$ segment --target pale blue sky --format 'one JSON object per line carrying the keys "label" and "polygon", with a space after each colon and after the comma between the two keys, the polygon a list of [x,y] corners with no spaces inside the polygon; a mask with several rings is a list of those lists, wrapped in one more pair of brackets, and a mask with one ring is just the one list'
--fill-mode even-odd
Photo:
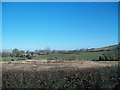
{"label": "pale blue sky", "polygon": [[2,3],[0,1],[0,51],[2,48]]}
{"label": "pale blue sky", "polygon": [[42,2],[32,3],[28,2],[24,3],[9,3],[7,2],[2,4],[2,20],[3,49],[11,49],[16,48],[28,50],[27,49],[33,50],[36,49],[43,49],[47,47],[49,47],[52,49],[69,49],[84,48],[101,47],[109,45],[117,44],[118,42],[118,3],[102,3],[88,2],[84,3],[80,2],[72,3],[74,2],[68,3],[69,2],[65,3],[66,2],[60,3],[40,3]]}

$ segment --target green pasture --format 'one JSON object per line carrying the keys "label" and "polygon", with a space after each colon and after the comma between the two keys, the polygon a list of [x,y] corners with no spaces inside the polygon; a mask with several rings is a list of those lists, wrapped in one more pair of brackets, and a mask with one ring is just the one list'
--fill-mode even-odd
{"label": "green pasture", "polygon": [[[75,54],[77,53],[71,54],[64,54],[60,53],[62,54],[58,53],[51,53],[47,55],[40,55],[32,57],[32,59],[39,60],[45,59],[52,60],[92,60],[97,59],[98,61],[99,56],[103,56],[103,53],[105,52],[81,52],[79,53]],[[2,60],[5,61],[9,61],[13,59],[14,60],[25,60],[28,58],[22,57],[2,57]]]}
{"label": "green pasture", "polygon": [[102,52],[82,52],[78,54],[65,54],[53,53],[46,55],[40,55],[32,58],[35,59],[39,60],[42,59],[54,59],[67,60],[79,60],[83,59],[87,60],[98,59],[100,55],[101,56],[102,56]]}

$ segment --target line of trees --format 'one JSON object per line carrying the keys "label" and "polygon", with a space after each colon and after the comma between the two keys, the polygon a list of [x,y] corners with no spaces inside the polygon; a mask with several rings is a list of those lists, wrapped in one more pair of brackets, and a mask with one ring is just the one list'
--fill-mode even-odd
{"label": "line of trees", "polygon": [[47,55],[51,53],[67,54],[79,54],[81,52],[102,52],[100,51],[104,52],[104,55],[98,57],[100,58],[98,59],[99,61],[112,60],[117,60],[118,58],[116,57],[120,56],[117,54],[120,54],[120,49],[117,49],[120,47],[113,49],[115,50],[111,50],[107,49],[106,50],[102,49],[97,49],[93,48],[89,49],[82,48],[84,49],[69,50],[52,50],[48,47],[49,48],[46,48],[42,50],[28,51],[30,50],[24,51],[26,50],[20,50],[16,48],[12,50],[2,50],[0,53],[1,56],[2,54],[2,57],[15,57],[30,59],[33,57],[41,55]]}
{"label": "line of trees", "polygon": [[43,55],[48,54],[53,52],[48,48],[47,48],[43,50],[39,50],[31,51],[27,50],[27,51],[17,49],[16,47],[15,49],[11,50],[2,50],[0,53],[2,56],[3,57],[22,57],[27,56],[25,57],[32,56]]}
{"label": "line of trees", "polygon": [[92,52],[95,50],[91,49],[86,49],[82,48],[84,49],[69,50],[51,50],[50,48],[46,48],[42,50],[29,51],[29,50],[26,51],[17,49],[16,47],[15,49],[11,50],[2,50],[2,52],[0,52],[1,55],[2,53],[2,57],[16,57],[29,56],[34,56],[43,55],[47,55],[51,53],[55,53],[64,54],[79,54],[79,52]]}

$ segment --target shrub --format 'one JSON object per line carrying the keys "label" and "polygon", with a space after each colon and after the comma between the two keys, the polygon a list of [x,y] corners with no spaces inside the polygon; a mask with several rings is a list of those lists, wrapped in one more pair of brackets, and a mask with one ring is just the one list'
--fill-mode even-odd
{"label": "shrub", "polygon": [[[16,70],[14,69],[10,70],[6,70],[4,69],[2,74],[2,80],[3,88],[46,88],[46,89],[48,88],[52,90],[59,89],[65,89],[69,90],[70,89],[79,90],[85,88],[89,89],[89,90],[94,88],[95,90],[99,88],[108,88],[110,85],[112,89],[113,88],[117,85],[117,76],[116,69],[118,69],[114,67],[96,68],[92,68],[80,69],[69,67],[66,67],[62,68],[52,68],[49,70],[44,70],[38,71],[34,69],[30,70],[25,70],[27,71],[21,70]],[[112,77],[110,76],[115,77],[114,83],[109,77]]]}

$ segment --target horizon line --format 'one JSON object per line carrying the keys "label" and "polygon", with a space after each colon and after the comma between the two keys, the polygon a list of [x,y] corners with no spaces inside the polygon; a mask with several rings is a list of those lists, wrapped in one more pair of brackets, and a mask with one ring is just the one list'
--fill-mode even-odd
{"label": "horizon line", "polygon": [[46,47],[42,49],[38,48],[39,49],[23,49],[15,47],[16,48],[6,49],[2,49],[4,48],[0,49],[0,51],[5,50],[13,50],[14,49],[23,50],[27,51],[27,50],[31,51],[40,50],[44,50],[48,48],[51,50],[76,50],[85,49],[89,49],[96,48],[94,49],[106,47],[110,46],[119,45],[119,43],[116,44],[108,45],[107,45],[99,47],[95,47],[85,48],[86,47],[80,48],[68,49],[53,49],[49,47]]}

